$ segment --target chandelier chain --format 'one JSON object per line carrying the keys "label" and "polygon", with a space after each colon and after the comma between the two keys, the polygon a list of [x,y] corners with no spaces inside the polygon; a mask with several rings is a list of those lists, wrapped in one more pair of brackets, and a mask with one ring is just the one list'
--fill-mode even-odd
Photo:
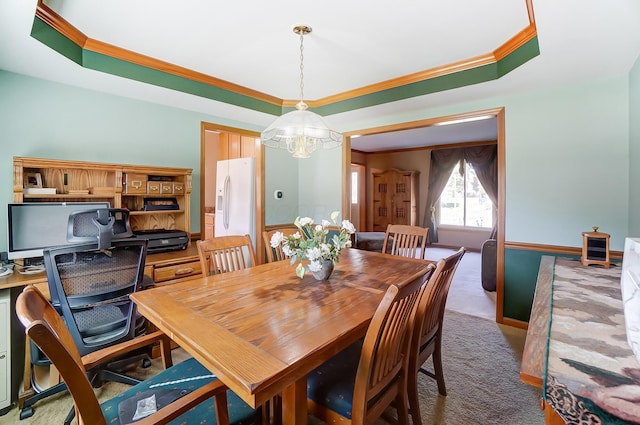
{"label": "chandelier chain", "polygon": [[303,42],[304,33],[302,31],[300,34],[300,101],[304,103],[304,94],[303,96],[304,84],[303,80],[304,78],[304,74],[303,53],[304,49]]}

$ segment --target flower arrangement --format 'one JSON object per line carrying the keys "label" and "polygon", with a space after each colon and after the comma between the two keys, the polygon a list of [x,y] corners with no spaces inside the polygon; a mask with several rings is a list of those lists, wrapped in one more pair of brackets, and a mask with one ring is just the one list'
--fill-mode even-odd
{"label": "flower arrangement", "polygon": [[[355,233],[355,228],[349,220],[343,220],[337,233],[327,242],[327,238],[331,222],[323,219],[321,224],[316,225],[310,217],[297,217],[294,223],[299,231],[292,235],[285,237],[282,232],[275,232],[270,241],[271,247],[282,246],[283,252],[291,258],[291,264],[299,261],[295,274],[301,279],[304,275],[306,270],[316,272],[320,270],[324,261],[329,260],[335,263],[339,261],[339,256],[343,248],[351,246],[351,234]],[[331,221],[338,227],[337,219],[340,213],[336,211],[331,214]],[[306,269],[301,263],[305,259],[310,260]]]}

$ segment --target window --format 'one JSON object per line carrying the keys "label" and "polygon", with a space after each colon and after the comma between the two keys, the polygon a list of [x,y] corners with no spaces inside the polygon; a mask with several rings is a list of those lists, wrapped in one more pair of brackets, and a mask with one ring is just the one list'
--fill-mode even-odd
{"label": "window", "polygon": [[478,179],[472,166],[463,160],[463,167],[460,167],[460,163],[453,169],[446,186],[441,195],[438,203],[439,213],[439,224],[444,225],[484,228],[493,228],[493,206],[491,201]]}
{"label": "window", "polygon": [[358,172],[356,171],[352,171],[351,176],[351,203],[354,204],[358,204]]}

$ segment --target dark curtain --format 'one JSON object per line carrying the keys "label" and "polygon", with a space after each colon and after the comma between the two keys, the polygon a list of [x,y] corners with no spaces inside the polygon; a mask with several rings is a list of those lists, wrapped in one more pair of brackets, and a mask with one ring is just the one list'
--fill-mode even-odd
{"label": "dark curtain", "polygon": [[439,198],[448,180],[453,168],[463,157],[463,150],[459,149],[442,149],[432,150],[431,155],[431,162],[429,175],[428,192],[423,227],[428,227],[430,230],[430,243],[438,242],[437,224],[435,218],[435,204]]}
{"label": "dark curtain", "polygon": [[[431,160],[426,208],[423,226],[431,228],[430,237],[430,243],[438,243],[438,235],[435,217],[435,205],[441,194],[450,176],[452,169],[464,159],[473,167],[480,182],[492,202],[495,210],[497,206],[497,145],[484,145],[475,147],[448,149],[440,149],[431,151]],[[490,238],[495,240],[497,227],[494,223]]]}
{"label": "dark curtain", "polygon": [[[482,186],[492,202],[494,210],[494,216],[496,215],[497,207],[498,186],[497,165],[497,145],[486,145],[474,147],[463,148],[464,154],[464,158],[473,168]],[[497,226],[495,222],[490,235],[490,239],[496,239]]]}

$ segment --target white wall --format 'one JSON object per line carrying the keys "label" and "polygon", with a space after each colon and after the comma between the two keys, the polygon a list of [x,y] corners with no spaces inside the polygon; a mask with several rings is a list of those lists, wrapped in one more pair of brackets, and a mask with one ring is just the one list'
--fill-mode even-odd
{"label": "white wall", "polygon": [[629,159],[629,227],[628,236],[640,237],[640,56],[636,61],[629,75],[629,106],[630,128]]}

